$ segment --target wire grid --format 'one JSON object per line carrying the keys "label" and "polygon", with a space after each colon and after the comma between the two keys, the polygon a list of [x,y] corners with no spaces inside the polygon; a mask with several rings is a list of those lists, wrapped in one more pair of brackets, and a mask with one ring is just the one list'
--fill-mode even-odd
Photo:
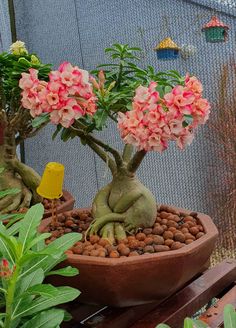
{"label": "wire grid", "polygon": [[[211,120],[216,120],[221,109],[216,105],[219,94],[218,85],[220,68],[235,55],[235,0],[214,0],[194,1],[176,0],[70,0],[25,0],[15,1],[18,37],[27,42],[29,50],[38,53],[44,62],[51,62],[56,66],[63,60],[68,60],[86,69],[93,69],[97,65],[107,61],[102,49],[116,42],[138,46],[144,49],[141,55],[141,66],[150,64],[159,70],[176,69],[183,73],[187,71],[196,75],[202,80],[205,88],[205,95],[213,105]],[[222,175],[225,169],[223,163],[218,160],[217,147],[213,132],[209,125],[200,129],[191,147],[182,153],[173,145],[162,155],[151,153],[145,160],[138,173],[141,179],[154,193],[159,203],[165,203],[200,211],[210,214],[219,228],[220,236],[213,261],[219,261],[226,256],[235,257],[235,227],[236,219],[229,221],[229,213],[222,213],[217,206],[213,195],[216,190],[219,194],[223,203],[227,193],[227,187],[222,181]],[[26,142],[26,161],[41,173],[45,164],[52,160],[60,160],[66,167],[66,186],[76,197],[78,206],[90,206],[92,198],[98,189],[110,180],[103,163],[76,142],[64,144],[60,142],[51,143],[51,126],[35,138]],[[188,59],[180,59],[173,61],[158,61],[153,49],[158,42],[169,35],[178,45],[189,44],[197,47],[197,53]],[[211,19],[211,15],[216,15],[226,24],[230,26],[228,42],[224,43],[207,43],[201,30],[202,26]],[[109,140],[114,146],[121,147],[121,142],[117,133],[115,133],[113,124],[100,134],[104,140]]]}

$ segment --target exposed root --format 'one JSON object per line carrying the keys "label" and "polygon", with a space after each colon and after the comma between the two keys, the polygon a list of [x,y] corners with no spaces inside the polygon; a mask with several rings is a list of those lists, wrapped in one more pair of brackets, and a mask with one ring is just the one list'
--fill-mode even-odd
{"label": "exposed root", "polygon": [[125,218],[125,216],[121,214],[117,213],[110,213],[100,218],[95,220],[94,223],[91,224],[89,230],[89,234],[91,235],[96,234],[100,231],[99,230],[103,228],[103,226],[107,224],[108,223],[121,222],[119,223],[124,222]]}
{"label": "exposed root", "polygon": [[32,194],[29,190],[29,189],[24,186],[23,185],[22,194],[23,198],[21,203],[19,207],[20,208],[29,208],[31,203],[32,198]]}
{"label": "exposed root", "polygon": [[13,202],[14,196],[10,195],[8,195],[6,196],[0,200],[0,213],[2,213],[5,208],[6,208]]}
{"label": "exposed root", "polygon": [[124,240],[127,236],[124,228],[122,224],[118,223],[115,223],[115,239],[118,241]]}
{"label": "exposed root", "polygon": [[21,191],[20,193],[16,194],[12,200],[11,204],[7,207],[5,207],[2,211],[2,213],[8,213],[10,212],[18,209],[21,203],[22,195]]}
{"label": "exposed root", "polygon": [[109,183],[107,186],[103,187],[95,197],[92,207],[92,215],[94,218],[98,218],[110,213],[112,213],[112,211],[109,206],[108,204],[108,200],[110,192],[111,186]]}
{"label": "exposed root", "polygon": [[11,166],[14,170],[16,172],[19,174],[25,186],[26,186],[32,191],[33,201],[35,203],[39,202],[43,199],[36,193],[36,188],[39,186],[41,178],[39,174],[31,168],[18,160],[19,159],[15,159],[11,161]]}
{"label": "exposed root", "polygon": [[101,230],[101,234],[102,238],[108,240],[110,244],[114,244],[115,242],[114,225],[114,223],[107,223]]}

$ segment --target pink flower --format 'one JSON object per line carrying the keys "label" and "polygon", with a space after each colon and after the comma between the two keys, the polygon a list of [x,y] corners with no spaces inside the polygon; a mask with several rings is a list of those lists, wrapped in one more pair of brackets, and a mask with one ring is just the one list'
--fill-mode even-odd
{"label": "pink flower", "polygon": [[[175,87],[161,99],[156,89],[156,83],[152,81],[148,87],[139,86],[136,90],[132,105],[132,110],[125,113],[120,113],[118,117],[118,128],[125,143],[131,144],[139,150],[162,152],[167,149],[169,141],[176,141],[178,148],[183,149],[192,142],[194,136],[193,131],[199,124],[203,124],[208,117],[210,106],[206,99],[203,99],[195,92],[200,91],[198,81],[193,79],[186,82],[194,86],[194,90],[178,85]],[[186,115],[190,116],[188,121]]]}
{"label": "pink flower", "polygon": [[200,81],[194,76],[190,77],[189,74],[186,74],[185,81],[185,86],[195,94],[195,95],[200,96],[201,96],[203,89],[203,87]]}
{"label": "pink flower", "polygon": [[37,85],[38,83],[38,71],[32,68],[30,68],[29,71],[29,73],[22,73],[22,77],[19,82],[19,87],[22,89],[26,89],[24,90],[30,89]]}
{"label": "pink flower", "polygon": [[89,75],[87,71],[80,69],[76,66],[72,66],[69,62],[63,62],[57,71],[52,71],[49,75],[49,82],[39,81],[37,74],[39,72],[30,68],[29,73],[23,73],[19,85],[22,90],[22,106],[27,109],[29,109],[32,116],[35,117],[44,113],[50,113],[51,122],[55,124],[60,124],[66,128],[73,124],[75,120],[85,115],[94,115],[97,109],[96,106],[96,98],[93,92],[92,86],[89,81]]}

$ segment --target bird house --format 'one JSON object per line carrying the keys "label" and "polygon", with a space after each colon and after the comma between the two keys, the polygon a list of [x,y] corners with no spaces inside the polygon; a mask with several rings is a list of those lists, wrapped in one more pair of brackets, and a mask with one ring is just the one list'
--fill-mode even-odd
{"label": "bird house", "polygon": [[213,16],[211,20],[206,24],[203,26],[202,30],[205,34],[206,40],[208,42],[224,42],[227,40],[228,32],[229,27],[222,22],[215,16]]}
{"label": "bird house", "polygon": [[164,39],[153,49],[155,50],[157,54],[157,58],[161,60],[168,60],[177,59],[179,56],[180,47],[169,37]]}

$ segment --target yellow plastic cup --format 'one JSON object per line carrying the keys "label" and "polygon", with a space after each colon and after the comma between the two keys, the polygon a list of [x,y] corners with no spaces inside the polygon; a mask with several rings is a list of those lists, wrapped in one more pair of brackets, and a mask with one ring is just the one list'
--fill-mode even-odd
{"label": "yellow plastic cup", "polygon": [[37,189],[37,193],[41,196],[48,199],[58,199],[62,196],[63,192],[62,190],[64,177],[64,166],[60,163],[54,162],[50,162],[46,165],[40,184]]}

